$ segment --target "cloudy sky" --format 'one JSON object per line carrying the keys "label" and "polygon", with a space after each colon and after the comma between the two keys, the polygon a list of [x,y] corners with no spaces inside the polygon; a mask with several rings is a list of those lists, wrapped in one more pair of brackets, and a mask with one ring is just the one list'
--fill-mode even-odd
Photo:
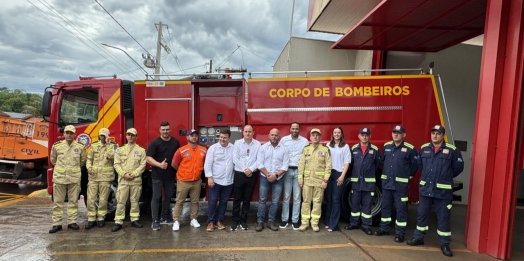
{"label": "cloudy sky", "polygon": [[[247,67],[249,71],[272,71],[272,66],[288,41],[293,1],[289,0],[148,0],[97,0],[137,41],[136,42],[108,15],[95,0],[3,0],[0,12],[0,86],[23,89],[29,92],[41,93],[45,87],[57,81],[77,80],[79,75],[110,75],[114,73],[125,79],[143,79],[144,75],[123,52],[102,46],[102,42],[123,49],[142,65],[142,54],[148,52],[156,56],[157,29],[154,24],[161,21],[168,26],[163,27],[163,43],[171,49],[170,53],[162,51],[162,66],[167,73],[205,73],[208,60],[213,60],[213,67]],[[306,32],[308,1],[299,0],[295,3],[292,35],[316,39],[337,40],[339,35]],[[154,69],[146,69],[150,74]]]}

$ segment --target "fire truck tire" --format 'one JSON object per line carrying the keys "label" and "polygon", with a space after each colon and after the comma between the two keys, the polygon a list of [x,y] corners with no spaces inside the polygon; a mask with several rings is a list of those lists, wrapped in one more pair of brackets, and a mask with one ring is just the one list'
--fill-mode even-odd
{"label": "fire truck tire", "polygon": [[[351,215],[351,186],[350,182],[346,182],[345,186],[344,186],[342,194],[341,207],[341,215],[343,219],[347,222],[349,222]],[[381,217],[381,213],[382,195],[381,188],[375,185],[375,189],[372,204],[371,210],[372,218],[372,224],[375,226],[379,225]]]}
{"label": "fire truck tire", "polygon": [[[107,211],[107,213],[105,219],[107,221],[114,221],[116,211],[117,203],[116,197],[117,185],[116,183],[112,183],[110,192],[108,196]],[[130,205],[129,201],[127,201],[126,206],[126,217],[129,217]],[[97,198],[95,201],[95,207],[98,208],[99,206],[99,201]],[[84,202],[87,208],[87,196],[84,197]]]}

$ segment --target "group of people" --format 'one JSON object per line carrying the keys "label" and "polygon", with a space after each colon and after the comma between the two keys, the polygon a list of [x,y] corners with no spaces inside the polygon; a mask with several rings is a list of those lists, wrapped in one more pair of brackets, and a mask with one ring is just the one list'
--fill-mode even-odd
{"label": "group of people", "polygon": [[[161,224],[172,224],[172,231],[180,230],[182,209],[188,195],[190,200],[190,227],[201,227],[197,219],[202,182],[201,175],[205,173],[208,190],[207,231],[222,230],[226,228],[224,220],[227,203],[232,191],[234,195],[231,230],[248,229],[247,218],[256,183],[259,179],[259,199],[255,230],[259,232],[263,230],[269,191],[271,196],[267,227],[274,231],[290,226],[295,230],[306,231],[310,226],[313,231],[318,231],[324,197],[326,204],[324,221],[327,232],[338,230],[341,194],[346,180],[351,183],[351,219],[345,230],[361,229],[366,235],[389,236],[393,203],[396,209],[395,232],[394,242],[403,242],[407,223],[408,184],[411,177],[420,169],[422,173],[419,185],[420,194],[417,223],[413,238],[407,241],[408,245],[423,245],[430,211],[434,203],[436,209],[438,222],[437,232],[443,255],[452,256],[450,245],[450,212],[453,195],[453,179],[463,171],[463,160],[459,149],[444,141],[445,129],[438,124],[431,129],[431,142],[423,145],[418,153],[412,144],[403,141],[406,134],[403,126],[394,126],[392,130],[392,141],[385,143],[381,151],[370,142],[371,132],[369,128],[361,128],[358,135],[359,143],[351,147],[345,142],[344,131],[339,127],[333,128],[330,141],[326,144],[320,144],[322,134],[318,128],[311,129],[309,139],[300,136],[300,124],[294,121],[290,126],[290,134],[281,138],[279,129],[270,129],[269,141],[263,145],[254,138],[254,129],[250,124],[243,127],[243,138],[230,144],[231,132],[228,128],[220,130],[218,142],[208,148],[199,144],[199,132],[191,129],[187,134],[187,145],[181,147],[178,140],[171,136],[169,123],[163,121],[160,125],[160,136],[149,143],[147,151],[136,144],[137,132],[133,127],[126,132],[127,144],[120,147],[109,140],[109,130],[105,128],[99,130],[99,141],[93,143],[87,156],[83,145],[75,141],[75,127],[71,125],[64,127],[64,140],[54,144],[51,153],[51,161],[55,167],[53,175],[53,227],[49,232],[54,233],[62,229],[63,204],[66,194],[71,198],[78,198],[81,166],[86,165],[89,179],[87,197],[88,222],[85,228],[104,227],[111,182],[114,178],[113,169],[118,174],[117,207],[113,232],[121,230],[125,214],[125,205],[129,197],[131,205],[130,216],[131,226],[140,228],[138,203],[141,192],[141,177],[147,162],[152,168],[153,197],[151,202],[152,230],[159,230]],[[383,172],[379,177],[382,184],[382,207],[380,229],[371,232],[372,215],[371,206],[377,180],[376,174],[381,165]],[[77,202],[70,199],[68,210],[68,229],[77,230]],[[172,218],[170,204],[176,178],[176,201]],[[277,208],[282,197],[281,223],[277,223]],[[94,203],[98,197],[99,204],[97,209]],[[351,163],[353,169],[347,174]]]}

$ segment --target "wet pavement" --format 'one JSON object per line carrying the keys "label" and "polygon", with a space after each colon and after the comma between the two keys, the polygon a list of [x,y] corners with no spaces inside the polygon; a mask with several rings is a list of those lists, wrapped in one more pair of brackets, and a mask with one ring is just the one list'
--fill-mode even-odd
{"label": "wet pavement", "polygon": [[[395,243],[392,236],[379,237],[365,235],[361,230],[328,232],[323,229],[317,233],[310,229],[305,232],[294,231],[289,227],[275,232],[266,228],[261,232],[255,232],[254,227],[256,219],[254,205],[249,220],[250,230],[229,231],[231,219],[229,213],[226,217],[225,224],[228,229],[205,232],[205,203],[201,204],[199,220],[202,226],[198,228],[190,227],[188,221],[183,221],[179,232],[173,232],[170,225],[162,225],[161,231],[151,231],[151,216],[143,214],[140,219],[145,228],[132,228],[126,219],[123,230],[113,233],[109,231],[114,222],[107,222],[105,227],[85,230],[86,218],[86,211],[83,200],[79,201],[79,224],[82,228],[77,231],[68,230],[64,222],[64,230],[54,234],[47,233],[51,226],[51,198],[43,192],[36,192],[28,196],[0,204],[0,260],[127,260],[295,260],[448,260],[440,253],[436,233],[436,219],[432,217],[430,227],[425,246],[411,247],[403,243]],[[466,249],[462,243],[466,206],[453,206],[452,219],[453,242],[451,246],[457,260],[495,260],[487,256],[473,253]],[[411,205],[407,239],[411,237],[415,221],[416,206]],[[341,222],[340,227],[345,226],[346,222]]]}

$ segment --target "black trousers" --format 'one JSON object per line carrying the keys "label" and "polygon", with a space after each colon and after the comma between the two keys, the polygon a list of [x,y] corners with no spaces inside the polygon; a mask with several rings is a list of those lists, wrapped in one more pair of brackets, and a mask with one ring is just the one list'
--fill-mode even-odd
{"label": "black trousers", "polygon": [[235,222],[246,222],[250,206],[250,203],[255,186],[256,182],[256,178],[259,178],[259,172],[253,172],[251,177],[248,177],[242,172],[235,171],[234,182],[233,186],[234,192],[234,200],[233,205],[232,220]]}
{"label": "black trousers", "polygon": [[162,202],[162,207],[160,217],[165,220],[168,219],[172,219],[171,214],[171,209],[170,205],[172,196],[173,198],[174,188],[174,180],[166,180],[166,181],[158,179],[152,179],[153,195],[151,203],[152,220],[159,220],[159,213],[160,203],[162,199],[162,187],[164,190],[164,198]]}

